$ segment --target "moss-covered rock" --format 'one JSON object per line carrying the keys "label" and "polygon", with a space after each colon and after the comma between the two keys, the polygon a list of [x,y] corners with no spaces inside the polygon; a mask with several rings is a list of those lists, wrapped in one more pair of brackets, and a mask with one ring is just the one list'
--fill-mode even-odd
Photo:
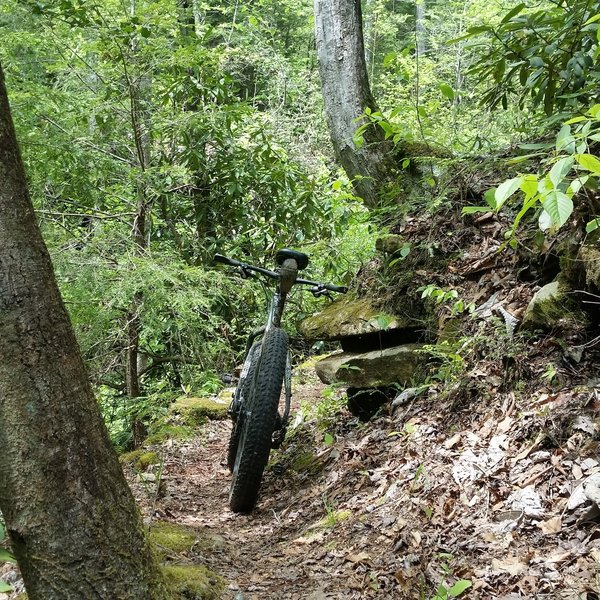
{"label": "moss-covered rock", "polygon": [[183,425],[175,425],[163,422],[159,422],[152,427],[149,435],[144,442],[145,445],[150,445],[159,444],[169,439],[186,440],[192,438],[194,435],[194,430],[192,427]]}
{"label": "moss-covered rock", "polygon": [[169,412],[169,416],[175,416],[177,421],[187,426],[194,427],[201,425],[208,419],[218,420],[227,418],[227,412],[230,402],[217,397],[194,397],[184,396],[177,399],[171,406]]}
{"label": "moss-covered rock", "polygon": [[137,471],[145,471],[149,467],[160,463],[161,459],[157,452],[144,449],[140,449],[120,455],[119,459],[122,464],[133,464]]}
{"label": "moss-covered rock", "polygon": [[357,299],[348,299],[344,298],[331,303],[321,312],[306,319],[300,323],[299,332],[307,338],[330,341],[377,332],[385,330],[412,329],[422,325],[422,319],[408,311],[403,316],[388,314],[373,306],[372,302],[369,298]]}
{"label": "moss-covered rock", "polygon": [[408,344],[400,346],[362,353],[344,352],[333,354],[317,363],[315,368],[318,376],[325,384],[339,383],[356,388],[373,388],[407,384],[417,376],[419,371],[426,364],[428,356],[422,351],[423,344]]}
{"label": "moss-covered rock", "polygon": [[584,267],[585,273],[585,281],[587,286],[592,288],[595,292],[600,291],[600,247],[596,244],[589,244],[582,247],[579,254],[579,258]]}
{"label": "moss-covered rock", "polygon": [[163,572],[169,588],[171,592],[173,600],[216,600],[221,597],[221,594],[225,586],[225,581],[218,575],[204,566],[200,565],[164,565],[160,568]]}
{"label": "moss-covered rock", "polygon": [[522,326],[527,329],[541,329],[548,330],[552,329],[577,330],[586,326],[588,320],[584,312],[578,309],[574,300],[571,287],[561,279],[541,287],[532,298],[524,314]]}
{"label": "moss-covered rock", "polygon": [[189,553],[198,541],[198,535],[196,531],[187,527],[173,523],[162,521],[157,521],[152,524],[149,533],[150,542],[159,558],[164,559],[174,554],[177,555]]}

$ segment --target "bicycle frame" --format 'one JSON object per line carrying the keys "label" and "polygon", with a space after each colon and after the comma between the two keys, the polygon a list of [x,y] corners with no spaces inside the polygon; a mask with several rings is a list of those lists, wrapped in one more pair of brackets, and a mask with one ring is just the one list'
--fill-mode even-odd
{"label": "bicycle frame", "polygon": [[[291,410],[291,363],[288,334],[280,327],[287,296],[295,284],[311,286],[310,292],[317,298],[330,292],[346,293],[347,288],[298,278],[298,271],[308,265],[308,256],[298,251],[282,248],[276,255],[277,270],[273,271],[215,254],[214,261],[238,268],[243,277],[248,277],[254,272],[276,280],[277,287],[269,302],[265,325],[250,334],[246,344],[243,368],[229,411],[233,424],[227,452],[227,464],[232,474],[229,503],[233,512],[248,512],[255,506],[263,474],[271,449],[279,448],[284,439]],[[285,406],[281,414],[281,391],[285,389]]]}
{"label": "bicycle frame", "polygon": [[[280,277],[277,289],[271,298],[269,305],[266,324],[250,334],[246,343],[243,367],[233,400],[229,409],[229,414],[236,419],[239,411],[243,409],[243,400],[240,396],[244,381],[250,369],[251,361],[250,351],[257,338],[274,327],[280,327],[287,294],[296,281],[298,268],[294,259],[287,259],[280,269]],[[281,418],[284,427],[287,422],[291,409],[291,399],[292,395],[291,382],[291,358],[288,350],[284,380],[285,398],[285,404],[283,414]]]}

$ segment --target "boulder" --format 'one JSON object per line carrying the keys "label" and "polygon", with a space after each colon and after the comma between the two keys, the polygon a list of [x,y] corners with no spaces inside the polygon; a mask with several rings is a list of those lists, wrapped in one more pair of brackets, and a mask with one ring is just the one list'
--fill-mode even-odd
{"label": "boulder", "polygon": [[318,376],[325,384],[339,383],[356,388],[369,388],[404,385],[411,381],[428,360],[427,354],[421,351],[423,344],[406,344],[399,346],[362,353],[343,352],[335,353],[316,363],[315,368]]}
{"label": "boulder", "polygon": [[208,419],[216,420],[228,418],[228,408],[231,402],[231,392],[227,388],[222,397],[220,395],[216,397],[195,397],[183,396],[177,399],[171,406],[169,410],[169,416],[175,416],[176,420],[190,426],[195,426],[203,423]]}
{"label": "boulder", "polygon": [[369,299],[350,299],[344,298],[330,303],[323,311],[302,321],[299,326],[300,334],[309,339],[330,341],[376,333],[383,331],[407,329],[411,330],[422,326],[422,320],[408,314],[404,316],[392,315],[374,307]]}
{"label": "boulder", "polygon": [[600,251],[596,244],[587,244],[582,247],[579,254],[579,260],[582,262],[585,272],[586,285],[596,292],[600,291]]}
{"label": "boulder", "polygon": [[571,288],[568,284],[561,280],[557,280],[540,288],[534,295],[524,313],[522,326],[527,329],[541,329],[548,330],[557,328],[562,329],[579,329],[586,326],[587,318],[583,312],[576,307]]}

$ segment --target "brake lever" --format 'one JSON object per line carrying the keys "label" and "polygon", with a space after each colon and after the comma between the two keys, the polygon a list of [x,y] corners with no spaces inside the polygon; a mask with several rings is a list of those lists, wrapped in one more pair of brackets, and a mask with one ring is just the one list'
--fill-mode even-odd
{"label": "brake lever", "polygon": [[238,269],[242,278],[245,279],[249,279],[257,277],[247,269],[245,265],[240,265]]}
{"label": "brake lever", "polygon": [[315,298],[317,298],[322,296],[326,296],[327,297],[331,300],[333,299],[330,293],[327,289],[323,288],[312,288],[311,292]]}

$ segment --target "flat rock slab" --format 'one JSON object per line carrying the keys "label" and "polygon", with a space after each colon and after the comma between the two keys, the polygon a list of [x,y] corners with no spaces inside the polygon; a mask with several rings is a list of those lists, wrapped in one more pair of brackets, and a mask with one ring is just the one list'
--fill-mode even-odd
{"label": "flat rock slab", "polygon": [[363,388],[381,387],[408,384],[426,363],[428,359],[427,353],[421,351],[423,344],[407,344],[390,348],[362,353],[342,352],[330,355],[316,363],[315,368],[317,374],[321,381],[327,384],[341,383],[350,387]]}
{"label": "flat rock slab", "polygon": [[407,316],[392,315],[374,307],[368,299],[357,299],[351,300],[345,298],[330,303],[323,311],[304,320],[300,323],[299,330],[302,335],[309,339],[331,341],[383,331],[403,329],[413,329],[417,327],[422,327],[422,318]]}

